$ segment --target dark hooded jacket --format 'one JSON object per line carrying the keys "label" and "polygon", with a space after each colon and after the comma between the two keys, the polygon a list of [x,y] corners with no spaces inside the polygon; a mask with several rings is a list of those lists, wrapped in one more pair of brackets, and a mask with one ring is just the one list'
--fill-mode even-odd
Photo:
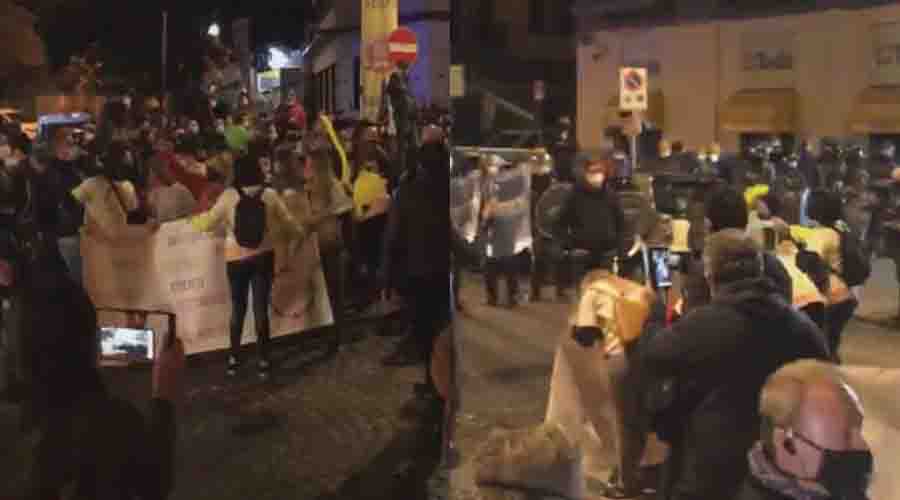
{"label": "dark hooded jacket", "polygon": [[385,236],[383,258],[381,269],[387,279],[405,281],[409,278],[432,277],[446,273],[449,268],[451,224],[449,210],[449,153],[444,145],[438,144],[427,144],[419,150],[419,171],[413,178],[406,181],[398,188],[390,212]]}
{"label": "dark hooded jacket", "polygon": [[747,453],[759,437],[758,396],[768,376],[787,363],[804,358],[830,360],[830,354],[823,334],[809,318],[793,309],[769,279],[759,278],[739,281],[724,286],[710,304],[694,310],[669,327],[665,327],[664,308],[656,307],[638,348],[641,369],[653,380],[674,380],[677,397],[665,417],[674,428],[672,435],[673,456],[667,464],[670,480],[667,487],[673,497],[697,499],[731,498],[748,473]]}
{"label": "dark hooded jacket", "polygon": [[584,165],[586,160],[582,157],[575,171],[576,183],[575,190],[563,207],[554,234],[565,235],[566,241],[561,242],[564,247],[585,250],[595,257],[611,255],[623,256],[627,249],[626,225],[624,212],[617,194],[611,187],[609,178],[603,188],[598,189],[588,184],[584,174]]}

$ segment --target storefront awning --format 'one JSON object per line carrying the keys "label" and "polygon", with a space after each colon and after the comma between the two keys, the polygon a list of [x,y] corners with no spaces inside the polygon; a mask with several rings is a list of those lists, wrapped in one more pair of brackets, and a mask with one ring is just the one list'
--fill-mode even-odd
{"label": "storefront awning", "polygon": [[850,115],[849,127],[852,133],[864,135],[873,134],[900,134],[900,86],[896,87],[870,87],[863,91],[858,98]]}
{"label": "storefront awning", "polygon": [[724,131],[738,133],[779,133],[792,132],[796,130],[796,108],[798,101],[795,89],[770,89],[768,90],[749,90],[741,91],[731,96],[721,110],[720,117],[721,127]]}
{"label": "storefront awning", "polygon": [[[648,109],[645,115],[645,119],[654,125],[658,129],[665,130],[665,113],[664,96],[662,91],[654,91],[649,93],[648,98]],[[613,126],[622,124],[622,120],[619,115],[620,111],[620,98],[617,93],[609,101],[607,107],[608,116],[607,121],[608,125]]]}

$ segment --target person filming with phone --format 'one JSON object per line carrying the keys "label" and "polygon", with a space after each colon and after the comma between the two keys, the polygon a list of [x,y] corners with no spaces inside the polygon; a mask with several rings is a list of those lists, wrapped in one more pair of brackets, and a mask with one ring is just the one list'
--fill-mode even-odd
{"label": "person filming with phone", "polygon": [[68,279],[54,288],[35,291],[32,298],[35,312],[24,318],[23,326],[31,332],[28,347],[33,383],[33,401],[29,426],[36,436],[31,467],[25,500],[45,500],[65,498],[92,500],[119,500],[123,499],[160,500],[168,497],[174,486],[174,460],[176,436],[176,408],[183,399],[184,346],[174,335],[164,342],[154,361],[149,415],[143,416],[133,404],[117,398],[108,391],[100,370],[100,347],[97,312],[86,292]]}

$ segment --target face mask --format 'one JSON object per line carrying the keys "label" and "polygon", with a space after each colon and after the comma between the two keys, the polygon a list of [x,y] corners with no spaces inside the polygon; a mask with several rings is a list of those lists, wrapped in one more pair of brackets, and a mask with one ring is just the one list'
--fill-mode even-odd
{"label": "face mask", "polygon": [[124,98],[122,101],[125,107],[130,107],[132,103],[130,98]]}
{"label": "face mask", "polygon": [[199,126],[197,125],[191,125],[189,129],[192,134],[198,134],[200,130]]}
{"label": "face mask", "polygon": [[4,165],[7,167],[13,167],[17,165],[18,164],[18,160],[12,157],[6,157],[4,160]]}
{"label": "face mask", "polygon": [[866,500],[874,462],[872,453],[868,450],[854,450],[838,451],[825,449],[801,435],[793,433],[795,437],[823,453],[821,467],[814,479],[820,484],[837,500]]}
{"label": "face mask", "polygon": [[216,128],[216,132],[221,135],[223,135],[225,132],[225,126],[223,125],[218,125]]}
{"label": "face mask", "polygon": [[11,147],[7,145],[8,146],[0,146],[0,158],[4,159],[8,157],[12,154]]}
{"label": "face mask", "polygon": [[591,185],[595,187],[601,187],[604,185],[606,178],[605,174],[601,172],[597,173],[593,173],[586,176],[587,182]]}
{"label": "face mask", "polygon": [[719,158],[719,155],[710,155],[709,160],[714,163],[718,162]]}
{"label": "face mask", "polygon": [[487,171],[489,175],[493,176],[498,175],[500,170],[498,166],[490,166],[492,167],[488,167]]}
{"label": "face mask", "polygon": [[707,156],[705,155],[698,155],[698,160],[701,161],[705,161],[707,160]]}

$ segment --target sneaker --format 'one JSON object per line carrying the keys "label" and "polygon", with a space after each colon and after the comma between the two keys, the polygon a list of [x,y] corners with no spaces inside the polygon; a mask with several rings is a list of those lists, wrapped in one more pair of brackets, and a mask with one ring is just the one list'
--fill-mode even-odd
{"label": "sneaker", "polygon": [[228,364],[226,374],[229,377],[233,377],[237,375],[237,371],[239,367],[239,363],[236,357],[232,356],[228,356]]}

